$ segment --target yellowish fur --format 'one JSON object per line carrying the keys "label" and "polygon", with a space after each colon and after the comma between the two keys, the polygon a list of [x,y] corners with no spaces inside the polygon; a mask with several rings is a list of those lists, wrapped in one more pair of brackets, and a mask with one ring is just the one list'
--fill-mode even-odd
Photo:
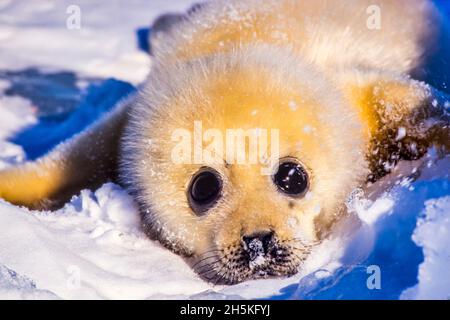
{"label": "yellowish fur", "polygon": [[[407,73],[419,65],[426,54],[432,51],[438,17],[433,6],[426,0],[347,0],[343,1],[327,0],[304,1],[292,0],[267,0],[263,2],[256,0],[219,0],[205,4],[203,9],[190,16],[176,28],[172,29],[153,51],[159,60],[190,59],[219,52],[227,52],[241,45],[264,43],[280,47],[289,47],[306,61],[322,68],[336,69],[360,67]],[[380,8],[380,29],[372,29],[369,18],[374,11],[370,8]]]}
{"label": "yellowish fur", "polygon": [[[420,66],[426,52],[433,44],[435,28],[431,23],[436,14],[429,1],[352,0],[338,1],[330,0],[308,1],[281,0],[257,1],[220,0],[206,5],[171,28],[152,50],[155,55],[155,62],[148,79],[137,94],[85,132],[56,148],[52,153],[35,163],[0,172],[0,196],[13,203],[38,208],[63,203],[67,196],[87,187],[95,187],[108,179],[119,179],[140,204],[144,230],[170,248],[193,258],[196,270],[205,278],[217,282],[232,283],[259,276],[292,274],[297,270],[313,245],[327,233],[331,225],[345,210],[344,202],[349,192],[364,183],[371,173],[374,179],[385,173],[375,166],[387,151],[381,148],[386,142],[398,146],[393,135],[399,127],[406,127],[407,141],[426,147],[436,143],[448,147],[448,117],[442,109],[429,109],[433,99],[443,102],[431,88],[408,78],[408,74]],[[195,121],[201,121],[204,130],[250,129],[259,128],[280,130],[280,158],[294,157],[303,165],[310,178],[309,191],[302,197],[292,198],[278,191],[271,176],[261,175],[262,164],[239,164],[215,163],[181,164],[173,162],[172,151],[175,145],[171,134],[178,129],[186,129],[192,133]],[[279,247],[289,252],[287,262],[269,265],[270,271],[263,275],[242,264],[242,236],[268,230],[274,231]],[[219,200],[205,215],[197,216],[188,203],[187,190],[193,176],[203,167],[211,167],[219,173],[223,186]],[[369,5],[379,5],[382,15],[381,30],[371,30],[366,26]],[[408,153],[400,148],[399,156]]]}

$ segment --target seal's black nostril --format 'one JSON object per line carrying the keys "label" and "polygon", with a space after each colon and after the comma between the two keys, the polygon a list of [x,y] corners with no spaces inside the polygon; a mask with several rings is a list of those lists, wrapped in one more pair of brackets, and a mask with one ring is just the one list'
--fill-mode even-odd
{"label": "seal's black nostril", "polygon": [[268,232],[262,239],[263,245],[265,252],[267,252],[271,246],[273,241],[273,232]]}
{"label": "seal's black nostril", "polygon": [[256,253],[256,252],[261,251],[265,254],[267,254],[273,244],[273,239],[274,235],[273,231],[260,231],[247,236],[243,236],[243,240],[245,244],[248,251]]}

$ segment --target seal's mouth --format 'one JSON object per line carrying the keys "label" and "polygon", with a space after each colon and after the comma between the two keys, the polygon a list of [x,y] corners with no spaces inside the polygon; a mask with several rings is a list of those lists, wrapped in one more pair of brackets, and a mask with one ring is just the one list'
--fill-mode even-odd
{"label": "seal's mouth", "polygon": [[294,239],[290,240],[278,240],[272,237],[270,241],[265,241],[268,237],[253,237],[248,241],[242,241],[238,244],[228,246],[224,248],[220,248],[212,249],[196,257],[192,267],[203,280],[216,284],[220,284],[231,285],[248,280],[285,277],[291,276],[297,273],[303,262],[307,257],[312,249],[312,245],[306,245],[299,241]]}

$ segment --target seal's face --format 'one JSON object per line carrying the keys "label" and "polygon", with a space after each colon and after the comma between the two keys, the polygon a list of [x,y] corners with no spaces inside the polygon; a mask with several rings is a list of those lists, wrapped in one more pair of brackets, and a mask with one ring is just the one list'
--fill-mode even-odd
{"label": "seal's face", "polygon": [[[168,247],[189,257],[195,270],[204,278],[216,283],[234,283],[254,278],[295,274],[318,239],[318,235],[337,215],[348,191],[355,186],[362,163],[358,137],[359,127],[342,100],[314,71],[282,56],[286,64],[273,63],[278,57],[264,58],[266,53],[258,55],[258,50],[253,50],[250,57],[244,53],[220,56],[215,59],[177,66],[174,70],[153,69],[154,80],[149,79],[150,87],[144,89],[131,124],[132,131],[125,142],[126,154],[134,156],[125,162],[135,164],[124,169],[123,180],[128,179],[143,208],[143,221],[149,231]],[[158,78],[168,79],[167,75],[159,76],[161,72],[178,73],[171,83],[159,83]],[[301,81],[297,75],[302,75],[315,81]],[[237,133],[248,133],[242,141]],[[336,145],[336,136],[341,137]]]}
{"label": "seal's face", "polygon": [[312,211],[320,209],[310,207],[306,203],[311,196],[309,192],[310,182],[310,174],[304,165],[297,158],[290,156],[280,160],[276,173],[268,176],[262,175],[259,166],[243,165],[227,165],[217,170],[211,167],[201,167],[192,177],[187,190],[188,204],[195,215],[206,220],[210,220],[209,239],[195,256],[193,260],[195,270],[206,279],[219,283],[232,283],[251,278],[296,274],[298,267],[310,251],[316,239],[311,222],[298,211]]}

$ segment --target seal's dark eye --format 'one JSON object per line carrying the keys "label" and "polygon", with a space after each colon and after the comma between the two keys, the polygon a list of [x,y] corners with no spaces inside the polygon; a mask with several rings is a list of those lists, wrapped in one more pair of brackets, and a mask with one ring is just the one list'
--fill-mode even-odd
{"label": "seal's dark eye", "polygon": [[282,162],[279,166],[277,173],[273,177],[273,182],[277,185],[278,189],[287,194],[293,196],[299,196],[305,193],[308,188],[308,176],[306,171],[299,163],[289,160],[291,161]]}
{"label": "seal's dark eye", "polygon": [[188,197],[189,203],[191,207],[197,214],[201,214],[208,210],[215,202],[218,198],[220,194],[222,187],[222,183],[219,174],[215,170],[208,168],[203,168],[197,173],[196,173],[191,181],[188,192]]}

